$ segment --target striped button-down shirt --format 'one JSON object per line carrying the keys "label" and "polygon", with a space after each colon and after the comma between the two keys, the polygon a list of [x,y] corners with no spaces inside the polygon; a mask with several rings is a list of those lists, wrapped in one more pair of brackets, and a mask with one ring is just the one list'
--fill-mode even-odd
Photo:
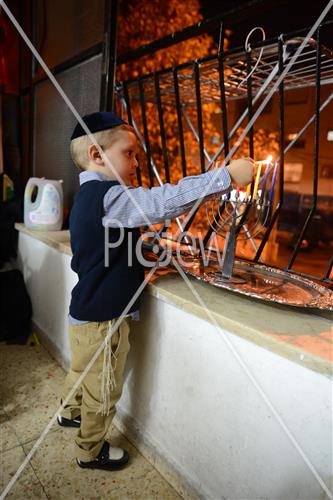
{"label": "striped button-down shirt", "polygon": [[[213,195],[231,190],[231,179],[227,168],[217,168],[209,172],[183,178],[176,184],[167,183],[162,186],[150,188],[115,185],[106,192],[103,201],[105,215],[102,219],[102,224],[106,227],[117,227],[121,226],[130,228],[150,224],[155,224],[168,219],[172,219],[190,210],[197,200],[204,196],[203,201],[210,199]],[[102,181],[111,179],[98,172],[92,171],[85,171],[79,174],[80,185],[91,180],[97,180]],[[74,324],[82,324],[88,322],[75,319],[69,315],[69,323]],[[139,319],[139,313],[136,311],[130,315],[134,319]],[[140,211],[137,206],[141,207]]]}

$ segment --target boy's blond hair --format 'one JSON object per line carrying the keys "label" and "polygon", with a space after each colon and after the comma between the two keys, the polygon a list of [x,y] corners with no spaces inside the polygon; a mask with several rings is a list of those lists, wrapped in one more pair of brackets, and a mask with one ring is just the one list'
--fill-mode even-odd
{"label": "boy's blond hair", "polygon": [[[83,135],[72,140],[70,144],[70,151],[71,157],[80,172],[85,171],[89,162],[88,151],[89,146],[92,144],[90,137],[87,135]],[[99,146],[103,149],[111,147],[116,140],[119,131],[124,130],[135,134],[134,128],[131,126],[126,124],[122,124],[118,126],[110,129],[109,129],[93,133],[92,135]]]}

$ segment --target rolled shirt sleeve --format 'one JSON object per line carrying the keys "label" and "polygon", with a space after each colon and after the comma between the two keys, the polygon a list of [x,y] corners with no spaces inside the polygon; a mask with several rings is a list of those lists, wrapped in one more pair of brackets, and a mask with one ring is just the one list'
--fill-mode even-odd
{"label": "rolled shirt sleeve", "polygon": [[219,193],[223,194],[231,190],[231,179],[227,168],[223,167],[198,175],[185,177],[176,184],[167,183],[162,186],[150,188],[116,185],[109,189],[103,199],[105,213],[102,222],[105,227],[117,227],[121,226],[130,228],[150,224],[155,224],[168,219],[172,219],[188,211],[200,199],[204,201]]}

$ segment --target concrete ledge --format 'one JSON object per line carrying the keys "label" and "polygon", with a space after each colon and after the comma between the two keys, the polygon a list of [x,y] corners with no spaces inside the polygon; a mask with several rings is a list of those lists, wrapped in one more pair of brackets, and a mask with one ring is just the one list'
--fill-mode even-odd
{"label": "concrete ledge", "polygon": [[54,231],[48,231],[32,230],[28,228],[22,223],[15,223],[15,229],[36,239],[41,241],[50,246],[68,255],[72,255],[70,244],[70,236],[68,230]]}
{"label": "concrete ledge", "polygon": [[181,309],[197,316],[212,324],[228,330],[239,336],[312,370],[319,372],[331,378],[333,374],[333,324],[331,319],[310,313],[306,310],[264,302],[252,298],[248,298],[189,278],[189,282],[202,301],[207,305],[207,310],[198,302],[189,287],[177,273],[162,277],[153,282],[149,288],[149,294],[167,303],[175,305]]}

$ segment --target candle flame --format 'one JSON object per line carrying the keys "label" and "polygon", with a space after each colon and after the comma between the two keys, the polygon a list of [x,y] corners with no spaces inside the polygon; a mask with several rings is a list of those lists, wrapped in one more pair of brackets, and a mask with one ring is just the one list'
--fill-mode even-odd
{"label": "candle flame", "polygon": [[273,158],[273,157],[274,156],[270,155],[264,160],[259,160],[255,161],[256,164],[267,165],[268,165],[272,162]]}

